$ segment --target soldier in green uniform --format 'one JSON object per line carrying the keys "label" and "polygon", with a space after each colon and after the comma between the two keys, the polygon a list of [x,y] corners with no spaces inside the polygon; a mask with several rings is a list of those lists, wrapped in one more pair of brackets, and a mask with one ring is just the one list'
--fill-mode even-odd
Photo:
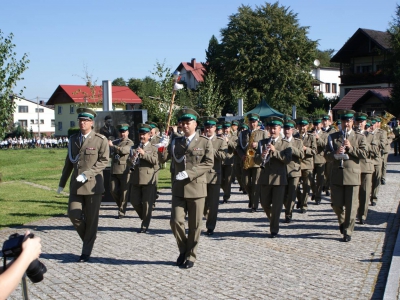
{"label": "soldier in green uniform", "polygon": [[292,150],[292,160],[286,165],[287,171],[288,180],[288,184],[286,187],[284,204],[285,208],[285,222],[289,224],[292,220],[293,208],[296,198],[296,192],[300,177],[301,177],[301,161],[304,157],[304,153],[302,140],[297,138],[293,137],[292,133],[294,128],[296,124],[294,120],[285,119],[283,123],[284,133],[285,137],[282,139],[282,143],[289,143],[283,147],[286,148],[290,147]]}
{"label": "soldier in green uniform", "polygon": [[[177,114],[178,120],[182,125],[184,136],[173,139],[163,155],[163,160],[165,161],[171,158],[175,163],[174,172],[174,177],[172,185],[172,204],[170,225],[177,242],[180,254],[175,264],[189,268],[193,267],[197,256],[197,249],[200,235],[205,202],[205,198],[207,195],[207,178],[206,173],[212,169],[214,162],[214,153],[212,143],[208,138],[201,136],[196,132],[196,128],[199,117],[196,111],[186,108],[180,110]],[[188,217],[188,223],[189,229],[187,237],[185,230],[185,217],[187,211]]]}
{"label": "soldier in green uniform", "polygon": [[372,183],[371,196],[370,201],[372,206],[375,206],[378,200],[377,196],[379,191],[379,188],[381,184],[382,169],[383,149],[385,148],[386,142],[384,132],[379,128],[379,124],[376,117],[371,118],[372,130],[371,134],[374,135],[374,138],[377,142],[380,148],[380,155],[374,159],[373,163],[374,165],[374,171],[372,177]]}
{"label": "soldier in green uniform", "polygon": [[[328,134],[322,131],[322,116],[317,116],[313,120],[314,131],[311,133],[315,136],[317,144],[317,149],[316,153],[314,157],[314,167],[313,178],[311,183],[311,187],[313,192],[313,198],[318,206],[321,202],[322,188],[324,183],[325,163],[326,163],[325,154],[325,149],[326,147]],[[315,175],[315,181],[314,179]]]}
{"label": "soldier in green uniform", "polygon": [[72,172],[70,183],[70,191],[68,207],[68,216],[83,242],[82,253],[78,261],[81,262],[87,262],[90,257],[96,237],[99,217],[99,212],[104,186],[103,171],[108,164],[109,152],[109,146],[107,140],[103,135],[96,133],[92,130],[94,121],[96,114],[93,110],[86,108],[79,108],[77,109],[80,132],[71,136],[69,140],[69,145],[68,152],[57,192],[60,194]]}
{"label": "soldier in green uniform", "polygon": [[358,199],[361,180],[361,176],[360,159],[366,158],[366,144],[364,134],[356,133],[353,129],[353,119],[355,112],[351,110],[338,111],[342,120],[342,130],[328,136],[328,142],[326,148],[326,155],[327,159],[334,162],[333,164],[331,182],[331,195],[332,207],[338,218],[339,226],[344,242],[349,242],[353,233],[358,206]]}
{"label": "soldier in green uniform", "polygon": [[206,218],[207,235],[213,235],[216,226],[219,203],[219,199],[222,177],[222,162],[225,160],[228,146],[224,138],[216,136],[217,122],[218,120],[212,117],[203,117],[202,119],[204,126],[205,136],[211,141],[214,155],[214,163],[212,169],[206,173],[207,185],[207,195],[205,199],[204,215]]}
{"label": "soldier in green uniform", "polygon": [[[243,194],[247,194],[246,189],[245,191],[244,185],[242,179],[243,161],[236,150],[238,145],[238,139],[236,139],[236,147],[234,153],[234,173],[239,185],[239,191],[242,191]],[[247,128],[249,127],[245,124],[240,124],[239,129],[236,133],[237,138],[238,137],[241,131],[249,129]]]}
{"label": "soldier in green uniform", "polygon": [[139,145],[135,145],[131,151],[131,156],[129,161],[131,173],[130,178],[130,195],[131,203],[139,217],[142,221],[139,233],[146,233],[148,229],[151,220],[153,203],[155,199],[154,195],[155,191],[156,175],[156,167],[158,164],[158,151],[156,147],[149,142],[151,126],[147,124],[139,123],[137,126],[139,133],[139,137],[140,141]]}
{"label": "soldier in green uniform", "polygon": [[304,157],[300,160],[301,166],[302,192],[299,186],[297,190],[298,208],[300,208],[300,213],[304,213],[307,212],[308,206],[308,196],[311,189],[311,181],[313,180],[314,158],[317,148],[317,144],[314,133],[312,134],[307,131],[309,124],[309,120],[305,117],[298,117],[296,120],[297,127],[299,134],[298,138],[302,140],[303,145]]}
{"label": "soldier in green uniform", "polygon": [[[326,161],[324,174],[325,176],[324,184],[323,188],[324,192],[325,190],[326,196],[330,196],[330,180],[332,167],[333,163],[328,161]],[[336,130],[332,125],[331,127],[331,119],[330,115],[326,114],[327,115],[322,115],[322,126],[321,130],[328,134],[328,135],[333,133],[337,131]]]}
{"label": "soldier in green uniform", "polygon": [[249,129],[239,132],[238,143],[236,150],[243,163],[242,178],[242,182],[249,197],[249,207],[253,213],[257,210],[259,204],[260,194],[260,187],[258,183],[261,170],[259,164],[255,163],[254,158],[254,154],[249,154],[257,152],[258,143],[260,140],[268,138],[268,132],[258,129],[259,114],[247,114]]}
{"label": "soldier in green uniform", "polygon": [[396,125],[393,129],[393,133],[395,137],[393,140],[394,148],[394,156],[397,156],[399,150],[400,140],[399,142],[400,136],[400,119],[396,119]]}
{"label": "soldier in green uniform", "polygon": [[127,205],[128,201],[128,196],[129,168],[127,168],[127,160],[129,156],[131,147],[133,146],[133,142],[128,138],[129,132],[129,124],[124,123],[117,126],[119,132],[120,138],[113,141],[109,140],[108,142],[110,147],[112,163],[111,167],[110,186],[110,191],[112,196],[118,207],[118,217],[116,218],[122,219],[125,215]]}
{"label": "soldier in green uniform", "polygon": [[271,117],[266,120],[269,126],[270,138],[260,140],[255,157],[255,162],[262,167],[261,168],[259,183],[261,186],[261,204],[270,222],[270,238],[276,238],[279,231],[279,221],[281,210],[282,210],[286,187],[288,183],[287,169],[286,166],[292,159],[292,151],[289,142],[283,141],[280,135],[280,132],[283,125],[283,119],[276,117]]}
{"label": "soldier in green uniform", "polygon": [[360,158],[361,178],[361,183],[359,193],[359,206],[357,214],[360,224],[365,224],[367,216],[372,183],[372,175],[374,171],[374,165],[373,160],[380,155],[379,142],[374,140],[374,135],[370,134],[369,130],[365,130],[365,126],[367,123],[367,119],[368,115],[358,111],[355,115],[355,127],[358,133],[365,135],[366,139],[366,151],[367,153],[366,158]]}
{"label": "soldier in green uniform", "polygon": [[386,183],[386,177],[387,163],[388,155],[390,151],[391,147],[392,137],[386,130],[380,128],[381,126],[381,119],[380,117],[376,117],[375,119],[378,124],[379,130],[385,142],[384,147],[382,151],[382,161],[381,180],[381,185],[385,185]]}
{"label": "soldier in green uniform", "polygon": [[[159,135],[159,131],[157,123],[148,121],[145,123],[151,126],[150,137],[150,143],[153,145],[159,144],[161,140],[161,138]],[[158,198],[158,193],[157,189],[158,183],[158,177],[159,171],[161,168],[160,164],[158,164],[155,166],[156,176],[155,178],[156,182],[154,188],[155,188],[154,195],[153,208],[155,207],[155,203],[157,198]],[[159,153],[159,160],[161,160],[161,153]]]}
{"label": "soldier in green uniform", "polygon": [[224,122],[223,127],[224,132],[223,137],[227,143],[228,149],[226,156],[222,163],[222,179],[221,186],[224,193],[223,198],[223,203],[227,203],[230,198],[231,194],[231,188],[233,173],[234,151],[235,151],[236,145],[237,136],[231,133],[231,122]]}

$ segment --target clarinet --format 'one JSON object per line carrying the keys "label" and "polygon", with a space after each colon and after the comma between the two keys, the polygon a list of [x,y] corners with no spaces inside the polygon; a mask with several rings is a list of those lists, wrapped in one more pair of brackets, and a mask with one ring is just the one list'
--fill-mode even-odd
{"label": "clarinet", "polygon": [[[266,164],[266,163],[270,161],[270,150],[269,148],[267,152],[263,157],[262,162],[260,166],[261,169],[264,169]],[[267,147],[272,144],[274,144],[274,142],[271,137],[268,142],[266,143],[268,144],[264,144],[264,150],[267,150]]]}
{"label": "clarinet", "polygon": [[[346,128],[343,141],[342,145],[342,147],[344,143],[347,139],[347,128]],[[339,168],[342,169],[344,169],[344,164],[343,166],[344,160],[342,159],[340,160],[340,164]],[[343,153],[344,155],[344,152]]]}
{"label": "clarinet", "polygon": [[133,154],[133,149],[134,151],[133,147],[131,147],[130,152],[131,159],[132,165],[130,168],[130,171],[135,171],[135,167],[137,163],[139,157],[139,153],[138,153],[137,149],[142,148],[142,143],[140,143],[138,147],[137,146],[135,154]]}

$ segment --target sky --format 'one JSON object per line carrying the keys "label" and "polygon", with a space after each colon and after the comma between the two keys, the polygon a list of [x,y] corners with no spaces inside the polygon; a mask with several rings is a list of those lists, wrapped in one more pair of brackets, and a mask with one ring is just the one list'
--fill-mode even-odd
{"label": "sky", "polygon": [[[205,62],[205,51],[213,34],[220,40],[220,30],[227,26],[229,16],[237,12],[238,7],[243,4],[253,7],[264,5],[266,1],[231,0],[166,1],[162,0],[118,0],[110,1],[100,0],[70,1],[37,0],[33,1],[4,1],[1,6],[1,13],[0,29],[3,33],[3,37],[14,34],[15,51],[18,59],[26,52],[30,60],[29,69],[23,73],[24,80],[18,83],[15,93],[25,86],[23,97],[30,100],[37,99],[47,101],[60,84],[85,85],[85,68],[98,85],[104,80],[113,80],[120,77],[125,79],[149,77],[157,61],[163,62],[174,71],[182,61],[188,62],[193,58],[200,62]],[[339,50],[358,28],[362,28],[385,31],[394,17],[397,2],[393,0],[280,0],[279,4],[290,8],[297,16],[300,26],[309,26],[308,37],[313,40],[318,40],[320,50],[332,49]]]}

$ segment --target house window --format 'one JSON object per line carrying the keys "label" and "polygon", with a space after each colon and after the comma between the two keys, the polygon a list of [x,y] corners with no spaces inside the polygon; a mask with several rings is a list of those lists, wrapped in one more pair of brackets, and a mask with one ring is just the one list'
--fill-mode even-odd
{"label": "house window", "polygon": [[62,114],[62,106],[58,106],[58,114]]}
{"label": "house window", "polygon": [[62,122],[58,122],[58,130],[62,130]]}
{"label": "house window", "polygon": [[27,125],[27,120],[18,120],[18,122],[19,122],[21,127],[26,128],[28,124]]}
{"label": "house window", "polygon": [[28,113],[28,106],[18,106],[18,112],[21,113]]}
{"label": "house window", "polygon": [[40,124],[44,124],[44,119],[41,119],[40,122]]}
{"label": "house window", "polygon": [[55,127],[55,121],[53,118],[51,121],[51,127]]}
{"label": "house window", "polygon": [[34,124],[34,120],[32,118],[30,121],[30,124]]}
{"label": "house window", "polygon": [[337,84],[336,83],[332,83],[332,93],[335,93],[336,95],[337,91]]}
{"label": "house window", "polygon": [[74,110],[75,106],[74,108],[74,105],[70,105],[70,114],[74,114],[75,111]]}
{"label": "house window", "polygon": [[75,121],[70,121],[70,127],[75,127]]}
{"label": "house window", "polygon": [[36,108],[35,109],[36,114],[37,113],[39,109],[39,113],[44,113],[44,108],[38,108],[40,109]]}
{"label": "house window", "polygon": [[330,93],[330,83],[325,83],[325,91],[326,93]]}
{"label": "house window", "polygon": [[368,73],[372,71],[372,65],[359,65],[361,66],[356,66],[356,73]]}

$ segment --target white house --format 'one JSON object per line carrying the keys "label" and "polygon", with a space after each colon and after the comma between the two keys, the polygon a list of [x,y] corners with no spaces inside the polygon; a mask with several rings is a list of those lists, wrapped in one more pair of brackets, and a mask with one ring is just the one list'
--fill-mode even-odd
{"label": "white house", "polygon": [[340,96],[340,69],[331,67],[317,67],[311,71],[311,75],[313,76],[314,80],[313,84],[314,88],[317,93],[323,93],[324,97],[330,99]]}
{"label": "white house", "polygon": [[205,70],[204,65],[201,63],[196,62],[196,58],[192,58],[191,62],[184,62],[180,63],[180,64],[176,70],[180,72],[181,80],[182,81],[183,81],[187,84],[187,88],[190,89],[195,90],[200,82],[204,81],[203,75],[204,77]]}
{"label": "white house", "polygon": [[41,102],[37,103],[29,100],[17,97],[14,97],[13,99],[16,105],[16,109],[13,118],[13,122],[18,123],[29,132],[32,130],[35,135],[36,135],[40,132],[41,135],[49,136],[55,133],[55,124],[54,109],[50,108],[46,106]]}

